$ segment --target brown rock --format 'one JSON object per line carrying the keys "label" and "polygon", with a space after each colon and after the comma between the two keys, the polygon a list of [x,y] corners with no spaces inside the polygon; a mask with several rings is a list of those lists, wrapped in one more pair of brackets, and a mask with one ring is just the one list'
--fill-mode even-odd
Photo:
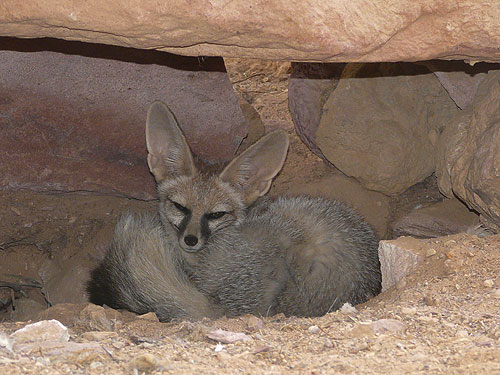
{"label": "brown rock", "polygon": [[456,196],[463,201],[472,209],[480,213],[481,222],[487,226],[496,230],[500,229],[500,178],[498,174],[500,155],[500,124],[498,120],[500,116],[500,71],[490,71],[479,88],[473,104],[447,126],[439,138],[436,171],[439,187],[442,193],[449,197]]}
{"label": "brown rock", "polygon": [[407,215],[396,221],[393,226],[393,234],[395,237],[404,235],[408,235],[422,238],[439,237],[461,232],[465,232],[479,223],[479,216],[475,213],[471,211],[461,202],[457,199],[447,199],[443,201],[423,208],[415,209]]}
{"label": "brown rock", "polygon": [[187,58],[154,51],[141,51],[109,46],[76,44],[60,41],[11,41],[0,50],[0,142],[0,188],[28,188],[41,191],[78,190],[125,195],[143,199],[151,199],[157,195],[154,180],[147,167],[144,129],[147,107],[155,100],[162,100],[170,106],[185,132],[193,152],[208,162],[230,161],[247,132],[247,125],[221,59],[203,59]]}
{"label": "brown rock", "polygon": [[306,2],[271,1],[254,2],[213,0],[169,1],[168,6],[151,0],[128,0],[125,8],[121,3],[96,0],[75,3],[71,0],[43,0],[19,4],[19,0],[3,0],[0,9],[0,25],[1,35],[25,37],[51,37],[136,47],[162,49],[177,53],[198,56],[209,55],[315,61],[411,61],[441,58],[480,60],[500,60],[500,8],[493,3],[470,0],[402,1],[385,1],[355,0],[347,2],[332,0],[314,0]]}
{"label": "brown rock", "polygon": [[317,155],[327,161],[328,161],[317,146],[316,137],[316,131],[319,126],[323,107],[331,92],[336,88],[345,64],[300,63],[292,63],[292,74],[290,78],[288,93],[289,95],[289,108],[297,133],[305,144]]}
{"label": "brown rock", "polygon": [[413,64],[384,64],[350,64],[345,68],[337,88],[331,94],[323,109],[323,114],[316,135],[318,145],[328,160],[344,173],[359,180],[364,187],[388,194],[397,194],[430,175],[434,170],[434,149],[440,131],[457,112],[457,108],[435,76],[424,67]]}
{"label": "brown rock", "polygon": [[397,284],[406,276],[415,270],[418,265],[425,257],[425,251],[421,246],[418,240],[411,237],[401,237],[395,240],[385,241],[379,241],[379,257],[381,265],[382,279],[382,292]]}
{"label": "brown rock", "polygon": [[48,341],[64,343],[69,340],[69,334],[67,328],[57,320],[45,320],[30,324],[29,324],[11,334],[10,337],[14,340],[14,344],[19,344]]}
{"label": "brown rock", "polygon": [[93,304],[88,304],[80,313],[80,325],[86,327],[91,330],[102,331],[112,331],[113,325],[110,319],[106,315],[106,311],[102,306],[98,306]]}

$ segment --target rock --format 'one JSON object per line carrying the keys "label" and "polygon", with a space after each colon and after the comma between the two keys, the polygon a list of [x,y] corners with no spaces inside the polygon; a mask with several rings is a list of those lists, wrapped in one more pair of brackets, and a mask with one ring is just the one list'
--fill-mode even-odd
{"label": "rock", "polygon": [[11,334],[10,337],[14,340],[14,344],[20,344],[38,342],[47,341],[60,342],[65,342],[69,340],[69,334],[67,328],[57,320],[45,320],[35,323],[29,324]]}
{"label": "rock", "polygon": [[328,161],[317,146],[316,139],[316,131],[320,122],[323,107],[331,92],[336,88],[345,64],[303,63],[292,63],[292,72],[289,83],[288,95],[289,101],[289,108],[295,127],[297,133],[310,150],[326,161]]}
{"label": "rock", "polygon": [[382,279],[382,292],[393,286],[416,269],[417,265],[425,258],[425,251],[421,246],[418,240],[411,237],[401,237],[395,240],[387,240],[379,242],[379,257],[381,265]]}
{"label": "rock", "polygon": [[490,71],[480,86],[473,103],[450,123],[439,137],[436,168],[436,174],[440,191],[447,197],[455,196],[466,203],[469,208],[476,211],[480,214],[480,220],[484,225],[497,231],[500,227],[500,176],[498,172],[500,156],[500,99],[500,71]]}
{"label": "rock", "polygon": [[409,61],[439,59],[466,59],[472,62],[484,60],[500,60],[500,9],[490,2],[442,0],[422,3],[409,0],[387,2],[362,0],[343,2],[332,0],[313,0],[306,2],[272,1],[254,2],[213,0],[171,1],[165,7],[152,0],[129,0],[125,9],[119,3],[94,0],[76,3],[71,0],[44,0],[19,6],[18,0],[3,0],[0,10],[0,34],[28,38],[52,37],[149,49],[153,48],[196,56],[211,55],[291,60],[328,61]]}
{"label": "rock", "polygon": [[354,177],[366,188],[390,195],[398,194],[416,183],[421,181],[433,173],[435,164],[435,148],[439,134],[452,117],[457,113],[458,109],[437,79],[427,68],[414,64],[383,64],[348,64],[342,74],[341,80],[324,105],[323,112],[316,134],[317,144],[326,158],[346,175]]}
{"label": "rock", "polygon": [[248,318],[247,327],[250,331],[258,331],[264,328],[264,324],[263,320],[255,316],[252,315]]}
{"label": "rock", "polygon": [[358,310],[353,306],[349,303],[347,302],[346,304],[345,302],[339,310],[340,313],[345,314],[353,314],[358,312]]}
{"label": "rock", "polygon": [[148,313],[140,315],[136,318],[141,319],[142,319],[154,322],[159,322],[159,320],[157,316],[154,312],[148,312]]}
{"label": "rock", "polygon": [[390,214],[389,198],[383,194],[365,189],[355,179],[339,174],[326,176],[309,183],[295,184],[288,193],[295,195],[300,194],[305,194],[316,197],[317,196],[337,200],[355,209],[375,230],[379,238],[384,238],[387,232],[387,228]]}
{"label": "rock", "polygon": [[457,199],[447,199],[443,201],[423,208],[415,209],[407,215],[396,221],[393,225],[393,235],[396,237],[406,235],[423,238],[427,238],[444,236],[461,232],[465,232],[479,224],[479,216],[475,213],[471,211],[461,202]]}
{"label": "rock", "polygon": [[313,334],[318,334],[322,331],[321,330],[318,326],[314,325],[313,325],[308,328],[308,332],[312,333]]}
{"label": "rock", "polygon": [[242,140],[247,134],[247,124],[225,70],[223,60],[219,58],[198,59],[175,56],[155,51],[142,51],[99,45],[72,44],[62,41],[38,41],[11,41],[0,52],[0,147],[3,151],[0,160],[0,188],[26,188],[42,191],[94,191],[110,194],[119,194],[142,199],[153,199],[156,195],[155,183],[146,163],[145,126],[147,108],[154,100],[163,100],[171,107],[185,133],[193,152],[209,163],[228,161],[233,157]]}
{"label": "rock", "polygon": [[216,329],[218,330],[211,331],[207,333],[207,337],[211,339],[225,344],[232,343],[239,341],[250,341],[251,339],[247,334],[227,331],[220,329]]}
{"label": "rock", "polygon": [[88,328],[92,330],[101,331],[112,331],[113,325],[110,319],[106,315],[106,311],[102,306],[98,306],[93,304],[88,304],[80,313],[79,317],[80,319],[80,325]]}
{"label": "rock", "polygon": [[437,77],[452,99],[459,108],[463,109],[472,104],[479,86],[486,76],[487,72],[491,68],[491,64],[477,64],[472,66],[462,61],[445,61],[435,60],[423,62]]}

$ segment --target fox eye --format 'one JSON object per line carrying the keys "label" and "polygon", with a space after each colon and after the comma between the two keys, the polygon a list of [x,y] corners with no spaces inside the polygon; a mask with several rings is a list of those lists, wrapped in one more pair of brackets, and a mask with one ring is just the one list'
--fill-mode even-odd
{"label": "fox eye", "polygon": [[180,211],[184,213],[188,213],[189,211],[189,209],[182,205],[174,201],[171,201],[172,204]]}
{"label": "fox eye", "polygon": [[206,218],[209,220],[215,220],[220,218],[224,216],[227,212],[221,211],[217,212],[215,212],[207,214],[206,213]]}

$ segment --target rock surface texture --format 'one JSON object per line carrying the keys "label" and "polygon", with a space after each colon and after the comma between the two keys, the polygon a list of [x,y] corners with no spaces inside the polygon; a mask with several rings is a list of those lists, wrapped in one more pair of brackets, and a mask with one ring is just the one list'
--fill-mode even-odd
{"label": "rock surface texture", "polygon": [[436,172],[440,190],[448,197],[456,196],[465,202],[472,209],[481,214],[481,220],[486,226],[499,230],[500,226],[500,95],[500,71],[491,71],[486,77],[480,86],[472,104],[448,125],[439,138]]}
{"label": "rock surface texture", "polygon": [[348,64],[344,70],[336,88],[330,95],[323,108],[320,123],[316,132],[316,140],[319,148],[328,160],[345,174],[359,180],[364,187],[390,195],[397,194],[432,174],[435,166],[435,148],[439,134],[450,119],[457,113],[458,109],[438,80],[428,69],[420,65],[404,63],[400,64],[383,63],[379,64],[354,64]]}
{"label": "rock surface texture", "polygon": [[305,2],[238,0],[204,0],[159,2],[151,0],[130,0],[126,2],[108,2],[97,0],[78,2],[71,0],[45,0],[21,3],[17,0],[3,0],[0,4],[0,35],[30,38],[51,37],[148,49],[158,49],[185,55],[209,55],[315,61],[414,61],[434,58],[500,61],[500,8],[497,2],[466,0],[383,1],[353,0],[348,2],[336,0],[314,0]]}
{"label": "rock surface texture", "polygon": [[0,164],[0,188],[24,188],[42,191],[95,191],[108,194],[118,194],[143,199],[152,199],[156,194],[156,186],[146,164],[145,125],[147,108],[154,100],[162,100],[170,106],[184,131],[192,150],[207,162],[230,161],[248,130],[248,126],[224,67],[222,59],[212,58],[201,60],[154,51],[143,51],[117,47],[55,41],[32,41],[12,40],[0,50],[0,147],[3,153]]}

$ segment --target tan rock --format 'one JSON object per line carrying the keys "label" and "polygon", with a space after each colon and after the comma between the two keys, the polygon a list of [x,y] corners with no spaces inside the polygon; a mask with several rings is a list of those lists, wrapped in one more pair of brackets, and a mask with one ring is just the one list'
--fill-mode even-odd
{"label": "tan rock", "polygon": [[390,195],[398,194],[433,173],[435,164],[435,145],[440,131],[459,110],[434,75],[425,67],[413,64],[383,64],[349,64],[344,70],[339,83],[323,107],[323,113],[316,135],[317,144],[327,159],[345,174],[356,178],[366,188]]}
{"label": "tan rock", "polygon": [[224,0],[203,0],[158,2],[150,0],[130,0],[125,3],[94,0],[79,2],[71,0],[45,0],[21,3],[17,0],[3,0],[0,6],[0,35],[26,37],[50,37],[144,48],[154,48],[187,55],[212,55],[318,61],[411,61],[438,58],[481,60],[500,60],[500,8],[492,3],[472,0],[377,1],[363,0],[340,1],[334,0],[314,0],[305,2]]}
{"label": "tan rock", "polygon": [[395,237],[403,235],[409,235],[424,238],[444,236],[461,232],[465,232],[474,227],[479,223],[479,218],[477,214],[471,211],[461,202],[457,199],[448,199],[425,207],[416,209],[398,220],[393,225],[393,234]]}
{"label": "tan rock", "polygon": [[491,71],[479,88],[473,104],[447,126],[439,138],[436,168],[436,174],[441,192],[449,197],[456,196],[462,200],[472,209],[480,213],[482,222],[487,226],[496,230],[500,229],[500,178],[498,174],[500,158],[500,100],[500,71]]}
{"label": "tan rock", "polygon": [[379,257],[381,265],[382,279],[382,292],[391,287],[396,285],[406,276],[413,272],[421,261],[425,258],[425,250],[422,246],[422,242],[412,237],[401,237],[395,240],[385,241],[380,241],[379,246]]}

